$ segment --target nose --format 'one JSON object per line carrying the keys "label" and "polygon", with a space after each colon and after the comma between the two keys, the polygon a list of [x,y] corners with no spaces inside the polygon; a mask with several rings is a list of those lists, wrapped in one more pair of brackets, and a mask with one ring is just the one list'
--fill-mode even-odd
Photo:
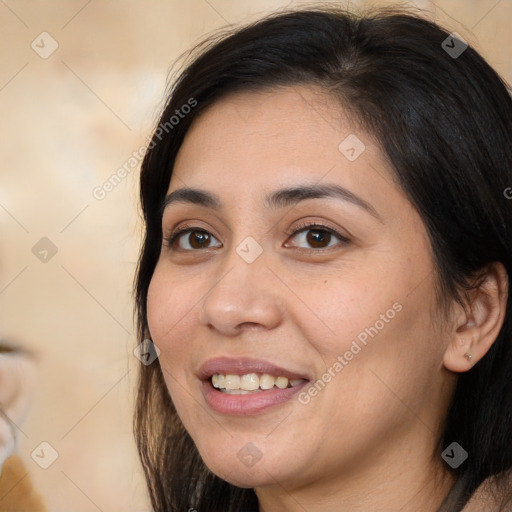
{"label": "nose", "polygon": [[251,263],[246,263],[233,249],[233,253],[225,262],[222,272],[202,301],[199,323],[217,331],[224,336],[233,337],[238,335],[245,330],[276,328],[282,322],[282,305],[278,295],[278,288],[274,274],[267,268],[264,254]]}

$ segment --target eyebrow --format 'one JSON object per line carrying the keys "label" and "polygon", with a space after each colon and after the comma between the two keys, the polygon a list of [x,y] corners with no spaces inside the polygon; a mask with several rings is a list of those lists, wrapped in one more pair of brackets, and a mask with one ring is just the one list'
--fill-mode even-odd
{"label": "eyebrow", "polygon": [[[274,209],[281,208],[294,205],[304,200],[318,198],[335,198],[352,204],[364,210],[382,223],[384,222],[381,217],[372,205],[342,186],[335,184],[313,184],[280,189],[268,194],[265,198],[264,202],[265,206]],[[198,189],[185,187],[175,190],[166,196],[163,204],[162,211],[170,205],[176,203],[189,203],[217,210],[222,209],[222,202],[218,196],[209,192]]]}

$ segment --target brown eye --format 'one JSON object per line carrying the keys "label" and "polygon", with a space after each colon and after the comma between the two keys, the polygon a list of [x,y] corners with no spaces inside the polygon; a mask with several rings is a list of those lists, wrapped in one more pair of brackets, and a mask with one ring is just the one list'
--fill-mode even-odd
{"label": "brown eye", "polygon": [[[318,249],[320,250],[332,247],[336,245],[344,245],[349,243],[349,239],[341,235],[332,229],[325,226],[314,224],[310,225],[307,225],[296,231],[292,234],[291,239],[296,241],[291,245],[302,248],[311,249]],[[287,247],[290,244],[286,244]]]}
{"label": "brown eye", "polygon": [[308,230],[308,234],[306,235],[306,239],[309,244],[313,247],[318,248],[322,248],[329,245],[331,238],[331,233],[323,230],[317,229]]}
{"label": "brown eye", "polygon": [[210,236],[207,232],[197,231],[191,231],[188,236],[188,241],[191,247],[195,249],[199,249],[207,247],[210,241]]}
{"label": "brown eye", "polygon": [[[168,242],[169,247],[173,248],[177,245],[178,250],[190,251],[203,249],[207,249],[211,247],[220,247],[221,245],[214,236],[204,230],[189,228],[180,231],[171,236]],[[211,245],[214,240],[219,243],[216,245]]]}

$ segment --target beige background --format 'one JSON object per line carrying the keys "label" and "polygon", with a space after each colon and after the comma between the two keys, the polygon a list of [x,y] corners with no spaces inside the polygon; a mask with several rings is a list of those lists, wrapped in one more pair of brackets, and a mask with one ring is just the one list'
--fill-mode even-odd
{"label": "beige background", "polygon": [[[137,167],[101,201],[93,197],[93,188],[100,186],[145,143],[162,103],[166,77],[171,63],[186,49],[217,28],[249,20],[264,12],[305,3],[274,0],[181,0],[123,1],[77,0],[56,1],[0,0],[0,333],[8,339],[22,343],[39,353],[39,385],[31,411],[18,432],[19,449],[33,480],[54,512],[141,512],[149,509],[131,432],[132,395],[138,361],[134,357],[131,286],[137,256],[140,226],[137,207]],[[437,1],[415,2],[475,45],[508,81],[512,82],[511,0]],[[48,469],[42,469],[31,459],[31,452],[46,440],[60,455]],[[58,49],[45,60],[30,47],[33,41],[42,46],[40,35],[45,30],[58,42]],[[32,252],[32,248],[42,237],[48,237],[59,251],[44,264]]]}

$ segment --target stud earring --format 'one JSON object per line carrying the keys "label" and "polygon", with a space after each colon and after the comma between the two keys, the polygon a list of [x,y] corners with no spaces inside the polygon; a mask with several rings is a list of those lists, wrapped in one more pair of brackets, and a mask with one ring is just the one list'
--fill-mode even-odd
{"label": "stud earring", "polygon": [[464,357],[469,361],[471,361],[472,357],[472,354],[468,352],[464,354]]}

